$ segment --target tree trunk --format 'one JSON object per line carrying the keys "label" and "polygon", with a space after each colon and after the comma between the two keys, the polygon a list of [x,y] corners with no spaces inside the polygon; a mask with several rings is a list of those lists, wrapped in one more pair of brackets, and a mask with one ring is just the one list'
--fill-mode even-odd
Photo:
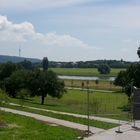
{"label": "tree trunk", "polygon": [[12,93],[11,97],[12,95],[12,98],[16,98],[16,93]]}
{"label": "tree trunk", "polygon": [[41,105],[44,105],[44,101],[45,97],[42,93],[41,100]]}

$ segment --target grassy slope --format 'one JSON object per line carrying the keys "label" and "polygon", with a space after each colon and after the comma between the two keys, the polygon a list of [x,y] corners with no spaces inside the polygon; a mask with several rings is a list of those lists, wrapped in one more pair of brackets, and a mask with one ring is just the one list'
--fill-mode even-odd
{"label": "grassy slope", "polygon": [[[86,114],[87,106],[87,96],[86,91],[72,90],[68,90],[67,94],[64,95],[63,98],[59,99],[49,97],[45,98],[45,103],[44,105],[40,105],[40,98],[38,97],[31,98],[28,100],[24,101],[24,105],[32,106],[34,107],[43,108],[61,111],[68,112],[84,114]],[[91,116],[93,114],[119,114],[124,113],[120,108],[127,104],[128,100],[126,95],[121,93],[108,93],[96,92],[92,92],[94,93],[90,94],[90,112]],[[11,101],[16,103],[20,103],[21,102],[17,99],[11,99]]]}
{"label": "grassy slope", "polygon": [[98,70],[95,68],[51,68],[51,70],[52,70],[58,74],[59,75],[68,75],[72,76],[70,75],[81,76],[101,76],[99,77],[104,76],[116,76],[118,73],[119,72],[122,70],[126,70],[124,69],[116,69],[112,68],[111,71],[111,73],[107,75],[103,75],[99,74]]}
{"label": "grassy slope", "polygon": [[17,127],[9,128],[4,128],[0,127],[0,140],[37,140],[77,140],[79,135],[81,135],[82,134],[78,131],[70,129],[65,127],[59,126],[50,126],[46,124],[42,123],[41,122],[28,117],[25,117],[9,113],[2,113],[0,116],[0,120],[2,120],[8,123],[9,125],[9,123]]}

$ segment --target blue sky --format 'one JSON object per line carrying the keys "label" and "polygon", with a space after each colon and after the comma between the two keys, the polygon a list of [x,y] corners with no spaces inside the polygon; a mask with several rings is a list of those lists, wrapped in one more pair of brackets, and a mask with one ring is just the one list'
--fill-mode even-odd
{"label": "blue sky", "polygon": [[134,61],[138,60],[136,53],[138,47],[140,43],[140,2],[137,0],[58,0],[35,0],[37,1],[29,0],[6,0],[4,1],[0,0],[0,54],[14,55],[18,55],[18,51],[19,45],[21,48],[21,55],[25,57],[33,57],[42,59],[44,56],[48,56],[49,60],[62,61],[71,61],[105,59],[122,59],[130,61]]}

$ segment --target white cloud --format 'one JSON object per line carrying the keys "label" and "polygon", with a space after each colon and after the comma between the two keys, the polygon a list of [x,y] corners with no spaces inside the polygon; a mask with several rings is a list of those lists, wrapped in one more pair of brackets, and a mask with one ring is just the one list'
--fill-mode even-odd
{"label": "white cloud", "polygon": [[75,47],[84,48],[88,48],[91,47],[80,40],[76,38],[66,34],[67,35],[59,35],[55,33],[49,33],[45,35],[44,38],[44,43],[50,46],[66,47]]}
{"label": "white cloud", "polygon": [[34,26],[29,22],[25,22],[17,24],[14,23],[8,20],[6,16],[0,16],[0,42],[13,42],[17,43],[26,42],[26,43],[31,42],[35,43],[35,42],[41,45],[45,45],[48,47],[77,47],[82,48],[91,47],[85,43],[84,43],[80,40],[76,38],[66,34],[62,35],[60,35],[56,33],[51,33],[43,34],[35,31]]}
{"label": "white cloud", "polygon": [[26,37],[30,37],[34,35],[35,33],[34,28],[32,24],[28,22],[24,22],[19,24],[12,23],[10,20],[9,22],[6,16],[0,16],[0,40],[3,41],[9,41],[13,42],[20,41],[18,42],[22,41],[26,41]]}
{"label": "white cloud", "polygon": [[[18,23],[14,23],[10,21],[4,16],[0,16],[0,43],[1,47],[2,42],[13,42],[15,43],[20,42],[24,48],[21,52],[25,51],[28,56],[32,53],[34,57],[49,55],[55,59],[59,59],[62,54],[62,60],[68,60],[68,56],[74,59],[79,57],[79,61],[83,56],[85,60],[91,58],[91,59],[110,58],[120,58],[124,56],[128,57],[128,60],[137,60],[135,50],[132,49],[138,47],[134,42],[139,39],[140,33],[139,34],[140,26],[140,5],[132,3],[114,4],[108,4],[104,3],[93,5],[86,5],[71,7],[66,10],[65,8],[61,10],[55,7],[63,7],[85,3],[88,1],[112,1],[110,0],[39,0],[19,0],[6,0],[4,1],[0,0],[0,9],[10,16],[16,20],[22,20],[24,21],[27,17],[31,21],[36,23],[37,27],[39,25],[38,29],[42,30],[50,26],[48,29],[50,31],[57,31],[57,33],[53,32],[45,34],[37,32],[34,27],[32,23],[28,22]],[[104,51],[100,51],[91,46],[88,45],[79,39],[72,36],[68,34],[58,34],[58,32],[65,32],[73,34],[86,41],[97,46],[104,49]],[[37,16],[33,12],[28,10],[35,10],[38,9],[39,13],[36,12]],[[18,10],[26,10],[27,8],[27,12],[23,13],[21,12],[17,13]],[[10,44],[8,49],[4,51],[10,53]],[[47,12],[49,11],[45,10],[48,8],[56,8]],[[35,50],[31,52],[30,48]],[[46,8],[42,10],[38,8]],[[130,52],[126,54],[126,50]],[[131,45],[134,48],[130,49]]]}

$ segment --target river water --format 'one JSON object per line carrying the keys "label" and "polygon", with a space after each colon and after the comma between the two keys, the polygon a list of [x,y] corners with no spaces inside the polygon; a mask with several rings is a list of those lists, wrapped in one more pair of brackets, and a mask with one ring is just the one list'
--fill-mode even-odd
{"label": "river water", "polygon": [[61,79],[65,79],[76,80],[100,80],[113,81],[115,80],[115,77],[104,77],[90,76],[57,76]]}

